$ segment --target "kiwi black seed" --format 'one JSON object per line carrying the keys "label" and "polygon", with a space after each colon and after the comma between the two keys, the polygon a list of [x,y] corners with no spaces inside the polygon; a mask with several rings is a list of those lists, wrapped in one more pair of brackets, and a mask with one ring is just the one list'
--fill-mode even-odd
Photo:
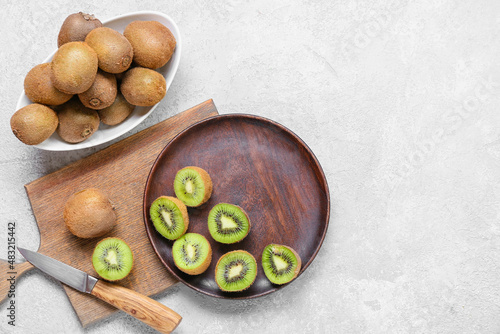
{"label": "kiwi black seed", "polygon": [[249,288],[253,283],[257,275],[257,266],[255,258],[249,253],[243,250],[236,250],[224,254],[219,260],[216,266],[215,273],[215,280],[220,289],[224,291],[231,292],[241,291]]}
{"label": "kiwi black seed", "polygon": [[175,38],[169,29],[159,22],[155,21],[133,21],[124,29],[124,35],[130,42],[134,50],[134,62],[140,66],[155,69],[162,67],[169,61],[176,47],[176,42]]}
{"label": "kiwi black seed", "polygon": [[59,136],[65,141],[69,143],[78,143],[87,139],[98,129],[100,121],[97,111],[87,108],[81,104],[78,98],[75,97],[66,103],[58,107],[59,125],[56,130]]}
{"label": "kiwi black seed", "polygon": [[33,102],[48,105],[59,105],[68,101],[73,95],[64,93],[56,89],[52,83],[51,76],[51,67],[50,63],[44,63],[36,66],[31,69],[26,76],[24,82],[24,88],[26,96]]}
{"label": "kiwi black seed", "polygon": [[212,208],[208,216],[208,228],[211,235],[217,242],[228,244],[236,243],[244,239],[248,235],[251,225],[250,220],[246,212],[240,207],[236,205],[225,203],[219,203]]}
{"label": "kiwi black seed", "polygon": [[301,267],[301,259],[297,252],[289,246],[274,244],[270,244],[264,248],[262,256],[262,265],[265,275],[272,283],[280,285],[290,282],[299,274]]}
{"label": "kiwi black seed", "polygon": [[115,76],[113,74],[109,73],[99,70],[91,87],[86,91],[82,93],[78,94],[78,96],[83,105],[87,107],[95,110],[99,110],[103,109],[112,105],[115,100],[117,93],[117,84]]}
{"label": "kiwi black seed", "polygon": [[112,105],[106,108],[102,109],[98,111],[99,116],[102,123],[108,125],[116,125],[124,121],[134,110],[135,106],[127,102],[126,100],[119,91]]}
{"label": "kiwi black seed", "polygon": [[98,60],[96,52],[85,42],[70,42],[61,46],[55,54],[51,63],[51,79],[54,86],[59,90],[68,94],[79,94],[89,89],[93,83],[97,73],[98,67]]}
{"label": "kiwi black seed", "polygon": [[133,267],[133,261],[134,259],[132,251],[127,243],[122,239],[114,237],[115,238],[105,238],[96,245],[92,257],[92,264],[95,270],[99,275],[101,277],[109,281],[116,281],[125,278],[131,271]]}
{"label": "kiwi black seed", "polygon": [[84,41],[88,33],[94,29],[102,26],[101,21],[94,17],[94,15],[79,12],[70,15],[66,18],[61,27],[58,37],[58,47],[69,42],[78,41]]}
{"label": "kiwi black seed", "polygon": [[166,80],[161,74],[151,69],[140,67],[134,67],[126,72],[123,78],[120,86],[120,90],[127,101],[133,105],[140,106],[152,106],[161,101],[161,99],[166,95]]}
{"label": "kiwi black seed", "polygon": [[123,35],[117,31],[107,27],[101,27],[93,30],[89,33],[85,39],[86,43],[96,51],[98,58],[98,66],[103,70],[110,73],[120,73],[126,71],[130,66],[132,62],[134,54],[132,46],[128,40]]}
{"label": "kiwi black seed", "polygon": [[189,224],[189,220],[186,206],[181,201],[174,197],[166,196],[160,196],[150,205],[150,218],[157,231],[164,237],[170,240],[175,240],[182,236],[187,231]]}
{"label": "kiwi black seed", "polygon": [[51,136],[58,126],[58,117],[55,111],[44,105],[35,103],[26,106],[16,111],[11,118],[10,123],[12,131],[19,140],[25,144],[30,145],[36,145],[41,143]]}
{"label": "kiwi black seed", "polygon": [[177,172],[174,181],[174,189],[176,196],[188,206],[191,207],[197,207],[207,202],[211,195],[213,186],[210,176],[204,169],[194,166],[189,166],[181,169]]}
{"label": "kiwi black seed", "polygon": [[204,272],[210,265],[212,257],[212,250],[210,244],[203,235],[195,233],[186,233],[174,242],[172,249],[172,253],[174,262],[178,269],[190,275],[198,275]]}

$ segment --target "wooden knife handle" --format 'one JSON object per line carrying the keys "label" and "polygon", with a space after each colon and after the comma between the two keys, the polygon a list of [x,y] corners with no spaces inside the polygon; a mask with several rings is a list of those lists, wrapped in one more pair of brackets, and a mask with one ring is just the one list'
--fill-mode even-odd
{"label": "wooden knife handle", "polygon": [[162,333],[171,333],[178,325],[183,318],[174,311],[162,304],[146,296],[126,288],[99,280],[94,287],[91,294],[136,318],[153,328]]}

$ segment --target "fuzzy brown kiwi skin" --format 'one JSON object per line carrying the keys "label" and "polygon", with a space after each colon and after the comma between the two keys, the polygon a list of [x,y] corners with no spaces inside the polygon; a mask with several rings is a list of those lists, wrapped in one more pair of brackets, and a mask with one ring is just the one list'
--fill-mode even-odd
{"label": "fuzzy brown kiwi skin", "polygon": [[155,69],[162,67],[169,61],[176,47],[176,42],[175,38],[169,29],[162,24],[156,21],[133,21],[124,29],[124,35],[130,42],[134,50],[134,62],[140,66]]}
{"label": "fuzzy brown kiwi skin", "polygon": [[58,117],[55,111],[45,105],[34,103],[24,107],[15,112],[11,118],[10,122],[11,128],[15,136],[23,143],[29,145],[35,145],[39,144],[47,139],[55,132],[58,125]]}
{"label": "fuzzy brown kiwi skin", "polygon": [[118,93],[112,105],[108,107],[98,111],[99,116],[102,123],[108,125],[113,126],[111,125],[116,125],[124,121],[133,111],[135,107],[128,102],[126,100],[121,93]]}
{"label": "fuzzy brown kiwi skin", "polygon": [[96,52],[85,42],[70,42],[61,46],[55,54],[51,62],[51,79],[54,86],[59,90],[68,94],[79,94],[84,92],[91,87],[97,74],[98,66],[98,60]]}
{"label": "fuzzy brown kiwi skin", "polygon": [[74,95],[64,93],[56,89],[52,83],[51,78],[51,67],[50,63],[44,63],[36,66],[31,69],[26,76],[24,82],[24,88],[26,96],[33,102],[48,105],[59,105],[68,101]]}
{"label": "fuzzy brown kiwi skin", "polygon": [[85,107],[90,108],[95,110],[99,110],[103,109],[112,105],[116,97],[117,93],[117,82],[115,77],[113,74],[104,72],[99,70],[93,83],[91,87],[86,91],[78,95],[79,99]]}
{"label": "fuzzy brown kiwi skin", "polygon": [[169,200],[175,203],[180,210],[183,218],[185,228],[181,236],[185,234],[188,228],[189,224],[189,218],[187,208],[185,204],[177,198],[169,196],[161,196],[158,198],[164,198]]}
{"label": "fuzzy brown kiwi skin", "polygon": [[94,17],[94,15],[79,12],[70,15],[66,18],[61,27],[58,37],[58,47],[69,42],[76,41],[84,41],[88,33],[94,29],[102,26],[101,21]]}
{"label": "fuzzy brown kiwi skin", "polygon": [[82,105],[78,98],[75,97],[66,103],[58,107],[59,126],[58,126],[56,131],[63,140],[69,143],[78,143],[87,139],[98,129],[100,121],[97,111],[86,107]]}
{"label": "fuzzy brown kiwi skin", "polygon": [[72,234],[81,238],[90,238],[99,237],[111,231],[116,224],[116,214],[112,205],[107,196],[100,190],[96,188],[88,188],[73,194],[69,197],[65,204],[63,215],[63,219],[67,227]]}
{"label": "fuzzy brown kiwi skin", "polygon": [[[116,280],[106,278],[106,281],[110,281],[112,282],[121,280],[127,277],[133,271],[134,267],[134,254],[132,251],[132,263],[130,272],[124,277],[123,278],[115,279]],[[128,246],[130,247],[123,239],[116,237],[109,237],[102,239],[99,243],[108,239],[118,239],[120,240]],[[92,262],[91,260],[94,271],[97,273],[97,271],[94,265],[93,260]],[[94,246],[94,250],[92,253],[94,252],[96,247],[97,247],[97,243],[95,247]]]}
{"label": "fuzzy brown kiwi skin", "polygon": [[151,69],[140,67],[134,67],[126,72],[123,78],[120,86],[120,90],[125,98],[130,104],[138,106],[152,106],[161,101],[166,93],[166,82],[164,77],[159,73]]}
{"label": "fuzzy brown kiwi skin", "polygon": [[104,71],[111,73],[121,73],[127,70],[132,63],[134,55],[132,46],[128,40],[120,33],[108,27],[101,27],[91,31],[84,40],[95,50],[98,56],[98,66]]}
{"label": "fuzzy brown kiwi skin", "polygon": [[[225,254],[220,257],[216,265],[215,273],[215,277],[218,270],[218,268],[222,258],[226,255],[232,253],[238,252],[242,252],[247,254],[250,255],[255,261],[255,257],[253,255],[246,251],[242,250],[235,250]],[[251,287],[253,283],[254,283],[257,276],[256,274],[256,276],[254,279],[247,287],[240,290],[226,290],[216,281],[217,284],[222,291],[231,292],[236,292],[243,291]],[[256,265],[256,270],[258,270],[257,267]]]}

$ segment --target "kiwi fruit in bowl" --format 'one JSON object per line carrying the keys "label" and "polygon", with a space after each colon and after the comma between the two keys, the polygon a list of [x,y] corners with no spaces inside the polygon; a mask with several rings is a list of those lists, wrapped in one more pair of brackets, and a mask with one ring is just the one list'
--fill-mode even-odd
{"label": "kiwi fruit in bowl", "polygon": [[44,105],[35,103],[26,106],[16,111],[10,119],[10,123],[12,131],[19,140],[25,144],[30,145],[36,145],[42,142],[51,136],[55,132],[58,125],[58,116],[54,110]]}
{"label": "kiwi fruit in bowl", "polygon": [[140,66],[155,69],[159,68],[165,65],[171,58],[176,46],[176,41],[174,36],[169,29],[158,21],[134,21],[126,26],[123,34],[131,44],[134,50],[134,62]]}
{"label": "kiwi fruit in bowl", "polygon": [[113,74],[109,73],[99,70],[91,87],[86,91],[77,95],[84,106],[95,110],[99,110],[103,109],[112,105],[115,100],[117,93],[117,82],[115,77]]}
{"label": "kiwi fruit in bowl", "polygon": [[24,88],[26,96],[33,102],[48,105],[53,105],[53,106],[62,104],[68,101],[73,95],[64,93],[55,88],[51,79],[51,67],[50,63],[44,63],[35,66],[27,74],[24,81]]}
{"label": "kiwi fruit in bowl", "polygon": [[209,174],[202,168],[193,166],[189,166],[181,169],[177,172],[174,181],[174,190],[177,198],[178,198],[185,204],[190,207],[197,207],[207,202],[211,195],[213,187],[212,181]]}
{"label": "kiwi fruit in bowl", "polygon": [[242,250],[236,250],[227,253],[220,257],[217,263],[215,271],[215,280],[217,284],[222,291],[233,292],[242,291],[248,289],[253,283],[257,275],[257,264],[255,258],[249,252]]}
{"label": "kiwi fruit in bowl", "polygon": [[126,71],[130,66],[132,62],[134,54],[132,46],[128,40],[122,34],[115,30],[107,27],[101,27],[91,31],[85,39],[85,42],[96,51],[98,58],[98,67],[104,71],[111,73],[120,73]]}
{"label": "kiwi fruit in bowl", "polygon": [[132,113],[135,108],[135,106],[129,103],[123,96],[119,91],[117,95],[111,106],[105,108],[98,111],[99,116],[102,123],[110,126],[120,124]]}
{"label": "kiwi fruit in bowl", "polygon": [[121,82],[120,89],[121,92],[127,101],[131,104],[137,106],[153,106],[162,100],[166,93],[166,80],[161,74],[154,70],[142,67],[134,67],[126,72]]}
{"label": "kiwi fruit in bowl", "polygon": [[211,262],[212,256],[212,250],[210,244],[203,235],[196,233],[186,233],[175,241],[172,247],[172,254],[175,265],[180,270],[190,275],[198,275],[206,271]]}
{"label": "kiwi fruit in bowl", "polygon": [[165,238],[171,240],[175,240],[182,236],[187,231],[189,224],[189,220],[186,206],[181,201],[174,197],[166,196],[160,196],[150,205],[150,217],[156,230]]}
{"label": "kiwi fruit in bowl", "polygon": [[93,83],[97,73],[98,65],[98,58],[96,53],[86,42],[70,42],[61,46],[54,55],[51,64],[51,79],[54,87],[63,92],[69,94],[79,94],[84,92],[90,88]]}
{"label": "kiwi fruit in bowl", "polygon": [[215,241],[226,244],[230,244],[238,242],[244,239],[249,233],[251,225],[250,220],[246,212],[239,206],[227,203],[219,203],[211,209],[208,215],[208,230]]}
{"label": "kiwi fruit in bowl", "polygon": [[80,41],[84,41],[88,33],[94,29],[102,26],[102,22],[93,16],[95,15],[79,12],[70,15],[65,19],[60,29],[58,37],[58,47],[69,42]]}
{"label": "kiwi fruit in bowl", "polygon": [[280,285],[285,284],[296,278],[300,271],[301,267],[301,259],[297,252],[289,246],[274,244],[270,244],[265,247],[262,256],[262,265],[265,275],[272,283]]}
{"label": "kiwi fruit in bowl", "polygon": [[80,102],[78,98],[74,97],[71,100],[57,108],[59,121],[59,124],[56,130],[57,134],[66,142],[71,143],[78,143],[87,139],[95,133],[99,126],[100,122],[97,111],[86,107]]}
{"label": "kiwi fruit in bowl", "polygon": [[71,195],[68,199],[65,204],[63,215],[63,219],[68,230],[74,235],[81,238],[90,238],[99,237],[111,231],[116,224],[117,218],[114,208],[107,195],[97,188],[89,188],[77,192]]}
{"label": "kiwi fruit in bowl", "polygon": [[134,260],[133,253],[128,244],[122,238],[111,237],[113,238],[106,238],[100,241],[95,248],[92,257],[92,265],[99,276],[108,281],[115,281],[123,279],[128,276],[132,269]]}

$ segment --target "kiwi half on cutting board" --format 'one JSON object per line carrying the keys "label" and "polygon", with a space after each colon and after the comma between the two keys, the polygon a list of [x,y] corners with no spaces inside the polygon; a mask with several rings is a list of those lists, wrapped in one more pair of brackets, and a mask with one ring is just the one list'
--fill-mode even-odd
{"label": "kiwi half on cutting board", "polygon": [[109,281],[114,281],[123,279],[129,274],[133,266],[133,254],[130,248],[126,242],[119,238],[105,238],[97,244],[94,250],[92,258],[92,263],[95,270],[101,277]]}

